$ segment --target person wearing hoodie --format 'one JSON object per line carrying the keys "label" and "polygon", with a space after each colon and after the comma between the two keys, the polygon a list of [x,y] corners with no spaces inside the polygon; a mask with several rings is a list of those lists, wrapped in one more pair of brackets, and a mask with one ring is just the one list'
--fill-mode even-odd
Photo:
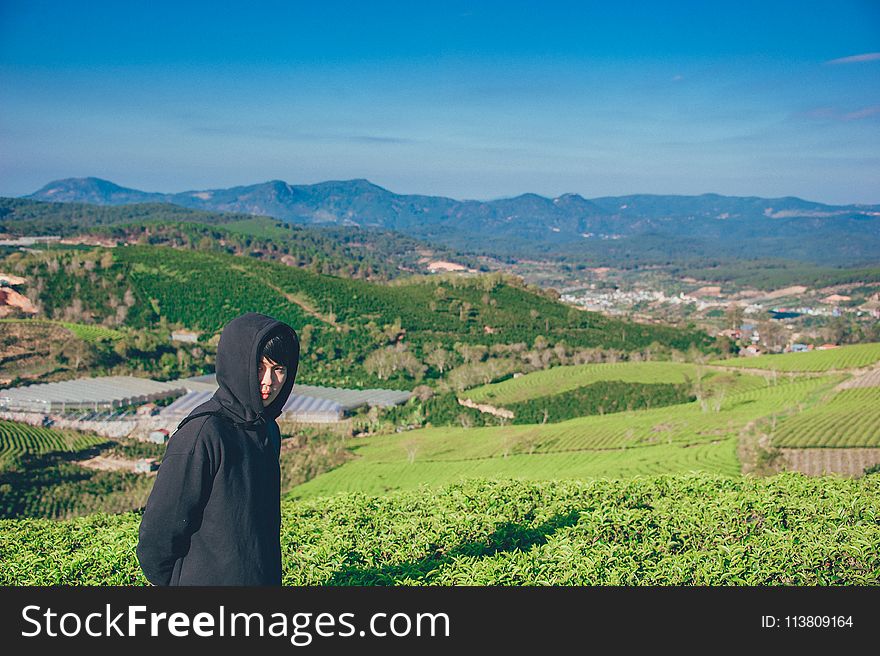
{"label": "person wearing hoodie", "polygon": [[136,555],[146,579],[156,586],[211,585],[281,585],[280,510],[280,432],[276,421],[292,390],[299,362],[299,338],[291,326],[264,314],[249,312],[232,320],[222,331],[216,356],[216,377],[219,388],[209,400],[194,409],[180,424],[170,439],[140,523]]}

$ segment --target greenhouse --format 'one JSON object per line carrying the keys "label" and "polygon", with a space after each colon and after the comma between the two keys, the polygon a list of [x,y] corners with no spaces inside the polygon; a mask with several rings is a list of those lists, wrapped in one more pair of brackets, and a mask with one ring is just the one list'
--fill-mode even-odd
{"label": "greenhouse", "polygon": [[[363,405],[387,407],[400,404],[406,402],[413,393],[406,391],[375,388],[363,390],[295,384],[291,396],[306,396],[334,401],[339,403],[348,411]],[[193,383],[209,384],[217,389],[216,374],[209,374],[176,381],[181,385],[189,387]]]}
{"label": "greenhouse", "polygon": [[[296,384],[278,419],[284,421],[326,422],[339,420],[355,409],[365,405],[386,407],[406,402],[412,394],[407,391],[376,389],[359,390]],[[208,400],[217,388],[216,378],[213,374],[178,380],[179,385],[188,388],[189,393],[173,402],[160,413],[163,418],[184,417],[194,408]]]}
{"label": "greenhouse", "polygon": [[64,413],[73,410],[108,410],[180,396],[187,393],[187,387],[179,381],[163,382],[131,376],[106,376],[28,385],[0,390],[0,410],[12,412]]}
{"label": "greenhouse", "polygon": [[[277,421],[289,421],[318,422],[322,423],[338,421],[344,417],[346,408],[340,404],[331,400],[291,394]],[[177,422],[187,416],[193,409],[206,402],[213,396],[214,390],[206,391],[192,391],[177,399],[158,414],[162,419]]]}

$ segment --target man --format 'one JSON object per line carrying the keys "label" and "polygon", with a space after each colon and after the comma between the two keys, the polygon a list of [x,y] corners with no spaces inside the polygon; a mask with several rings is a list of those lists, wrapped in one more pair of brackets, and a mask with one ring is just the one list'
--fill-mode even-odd
{"label": "man", "polygon": [[211,399],[194,409],[179,425],[169,442],[140,524],[137,556],[146,578],[155,585],[281,585],[280,514],[280,432],[276,421],[292,390],[299,360],[299,339],[289,325],[263,314],[249,312],[231,321],[222,332],[217,350],[216,376],[219,387]]}

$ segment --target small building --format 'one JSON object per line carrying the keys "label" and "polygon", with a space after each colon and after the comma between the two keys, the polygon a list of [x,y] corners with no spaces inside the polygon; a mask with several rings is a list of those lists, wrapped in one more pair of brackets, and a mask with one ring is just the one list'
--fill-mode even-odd
{"label": "small building", "polygon": [[181,330],[171,332],[171,337],[172,341],[180,341],[184,342],[197,343],[200,333],[191,331]]}
{"label": "small building", "polygon": [[136,473],[149,473],[158,469],[158,465],[155,459],[151,458],[144,458],[136,461],[133,471]]}
{"label": "small building", "polygon": [[761,349],[755,344],[753,344],[748,346],[740,351],[740,355],[751,357],[761,355],[762,353]]}
{"label": "small building", "polygon": [[148,436],[148,441],[159,444],[164,444],[168,441],[169,437],[169,431],[163,428],[151,431]]}
{"label": "small building", "polygon": [[148,402],[138,407],[136,411],[136,416],[150,416],[158,414],[160,409],[156,404],[152,402]]}
{"label": "small building", "polygon": [[813,349],[813,345],[808,345],[800,343],[795,343],[791,345],[790,350],[792,352],[804,352],[809,351]]}
{"label": "small building", "polygon": [[817,350],[827,350],[839,348],[839,345],[828,343],[816,347]]}

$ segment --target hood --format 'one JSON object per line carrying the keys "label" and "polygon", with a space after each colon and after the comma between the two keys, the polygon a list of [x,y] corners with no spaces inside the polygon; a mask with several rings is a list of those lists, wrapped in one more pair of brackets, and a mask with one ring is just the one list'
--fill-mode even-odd
{"label": "hood", "polygon": [[[264,314],[249,312],[234,319],[225,326],[219,339],[216,361],[216,377],[219,388],[212,398],[234,422],[261,424],[278,418],[292,391],[299,362],[299,338],[289,325]],[[265,343],[279,333],[288,333],[294,346],[287,362],[279,363],[287,366],[287,377],[278,395],[269,406],[264,407],[259,393],[258,358]]]}

